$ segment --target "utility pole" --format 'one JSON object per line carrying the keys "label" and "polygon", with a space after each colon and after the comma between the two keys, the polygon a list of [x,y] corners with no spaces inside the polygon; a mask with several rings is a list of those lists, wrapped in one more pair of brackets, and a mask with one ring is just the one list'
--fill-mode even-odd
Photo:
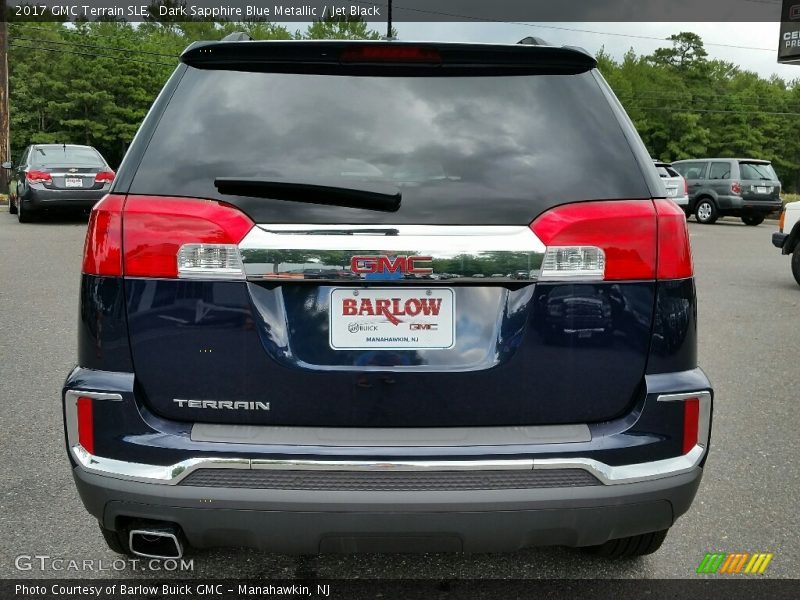
{"label": "utility pole", "polygon": [[[0,0],[0,163],[10,160],[9,111],[8,61],[8,39],[7,6],[6,0]],[[8,194],[8,171],[0,168],[0,193]]]}

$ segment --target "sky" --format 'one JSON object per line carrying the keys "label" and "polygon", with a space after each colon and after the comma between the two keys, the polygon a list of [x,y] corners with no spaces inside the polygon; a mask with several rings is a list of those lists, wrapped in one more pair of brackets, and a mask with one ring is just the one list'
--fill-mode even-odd
{"label": "sky", "polygon": [[[669,45],[663,38],[681,31],[691,31],[701,36],[710,57],[731,62],[746,70],[753,71],[768,79],[773,73],[789,81],[800,77],[800,65],[782,65],[777,63],[777,50],[780,24],[775,22],[731,23],[610,23],[596,22],[588,23],[490,23],[401,22],[394,25],[401,40],[514,43],[527,36],[543,37],[550,45],[570,45],[583,47],[594,55],[602,46],[614,59],[619,59],[632,47],[637,54],[651,54],[656,48]],[[750,48],[736,48],[713,45],[713,43],[731,46],[745,46]],[[630,36],[654,37],[660,39],[644,39]],[[377,24],[372,24],[375,28],[381,30]]]}

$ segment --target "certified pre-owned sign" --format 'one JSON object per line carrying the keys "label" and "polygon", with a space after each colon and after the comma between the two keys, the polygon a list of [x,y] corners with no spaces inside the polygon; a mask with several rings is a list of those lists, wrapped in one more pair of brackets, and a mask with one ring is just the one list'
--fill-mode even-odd
{"label": "certified pre-owned sign", "polygon": [[800,64],[800,0],[783,0],[783,4],[779,45],[778,58],[778,62]]}

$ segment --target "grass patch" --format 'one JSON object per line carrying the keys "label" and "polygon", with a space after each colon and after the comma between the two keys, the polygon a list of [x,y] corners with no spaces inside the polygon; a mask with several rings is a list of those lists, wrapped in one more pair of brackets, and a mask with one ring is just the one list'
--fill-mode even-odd
{"label": "grass patch", "polygon": [[782,198],[784,205],[791,202],[795,202],[800,201],[800,194],[792,193],[783,193]]}

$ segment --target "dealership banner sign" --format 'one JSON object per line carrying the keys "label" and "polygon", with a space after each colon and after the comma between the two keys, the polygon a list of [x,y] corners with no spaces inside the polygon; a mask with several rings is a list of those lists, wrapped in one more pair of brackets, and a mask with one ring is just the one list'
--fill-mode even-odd
{"label": "dealership banner sign", "polygon": [[781,22],[778,56],[778,62],[783,63],[791,63],[800,64],[800,0],[783,0],[783,6]]}

